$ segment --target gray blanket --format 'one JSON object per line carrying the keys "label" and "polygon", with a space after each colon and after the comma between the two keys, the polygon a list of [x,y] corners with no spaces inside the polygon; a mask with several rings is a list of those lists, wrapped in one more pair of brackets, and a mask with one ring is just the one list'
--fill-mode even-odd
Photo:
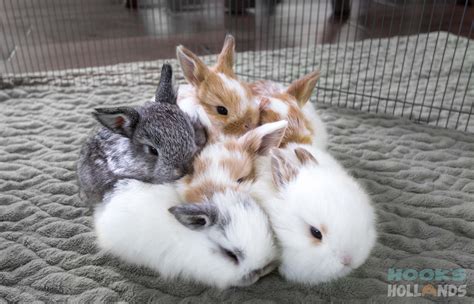
{"label": "gray blanket", "polygon": [[[0,298],[10,302],[117,302],[144,303],[150,301],[165,303],[227,302],[238,303],[259,303],[280,302],[285,303],[327,301],[393,302],[447,300],[439,297],[387,297],[389,284],[441,284],[468,285],[465,297],[453,297],[452,301],[474,302],[474,138],[472,134],[420,125],[396,118],[322,106],[318,108],[328,126],[330,135],[330,150],[366,188],[372,197],[378,216],[379,239],[371,256],[365,264],[346,278],[312,287],[285,282],[275,273],[248,287],[220,291],[189,283],[164,281],[150,269],[131,266],[97,249],[90,211],[78,198],[75,167],[80,146],[95,125],[90,113],[93,107],[143,102],[153,95],[161,62],[146,65],[148,78],[137,83],[129,70],[113,69],[115,75],[101,69],[71,72],[52,82],[30,78],[21,85],[0,91]],[[467,276],[462,282],[449,279],[441,281],[390,281],[389,268],[406,269],[465,269]]]}

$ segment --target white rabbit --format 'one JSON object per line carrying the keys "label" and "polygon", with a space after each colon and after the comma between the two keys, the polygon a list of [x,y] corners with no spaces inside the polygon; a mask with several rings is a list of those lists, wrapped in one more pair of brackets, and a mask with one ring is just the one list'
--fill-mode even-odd
{"label": "white rabbit", "polygon": [[367,259],[376,240],[375,213],[368,196],[362,188],[331,155],[324,151],[309,145],[290,144],[284,149],[273,149],[270,153],[272,157],[263,157],[258,160],[257,171],[257,180],[253,186],[253,195],[264,208],[269,216],[272,226],[281,246],[281,261],[280,272],[287,280],[310,284],[314,284],[331,280],[346,275],[352,270],[360,266]]}
{"label": "white rabbit", "polygon": [[195,281],[220,288],[250,285],[275,268],[274,262],[276,253],[272,232],[267,217],[263,211],[250,197],[231,190],[213,195],[201,203],[192,204],[186,203],[182,204],[174,186],[170,184],[153,185],[134,180],[121,180],[116,185],[114,191],[107,195],[103,203],[97,207],[94,217],[95,227],[100,247],[131,263],[147,266],[157,271],[167,279],[179,278],[190,281]]}
{"label": "white rabbit", "polygon": [[288,120],[288,128],[281,144],[281,148],[292,142],[302,144],[311,144],[319,148],[325,149],[327,145],[327,133],[325,125],[315,110],[314,105],[308,102],[320,75],[318,71],[306,75],[294,81],[287,87],[283,86],[282,84],[270,81],[258,81],[251,84],[251,89],[260,101],[260,124],[264,124],[281,120]]}
{"label": "white rabbit", "polygon": [[95,222],[99,245],[127,261],[153,268],[167,278],[179,277],[222,288],[252,284],[275,268],[277,253],[267,216],[249,194],[249,187],[254,178],[255,160],[258,155],[266,155],[270,149],[279,146],[287,124],[285,120],[261,126],[238,138],[230,137],[205,147],[193,163],[193,173],[177,182],[177,186],[168,184],[162,185],[151,185],[132,180],[119,182],[112,194],[96,209]]}

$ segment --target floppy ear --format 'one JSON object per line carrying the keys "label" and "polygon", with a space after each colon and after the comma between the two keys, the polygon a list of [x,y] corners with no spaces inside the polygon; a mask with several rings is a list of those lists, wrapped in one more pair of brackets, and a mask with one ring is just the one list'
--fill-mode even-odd
{"label": "floppy ear", "polygon": [[139,121],[139,113],[134,109],[130,107],[119,107],[115,108],[96,108],[93,114],[96,119],[104,126],[113,132],[130,138],[132,136]]}
{"label": "floppy ear", "polygon": [[155,102],[161,102],[173,104],[177,104],[177,98],[176,93],[173,86],[173,79],[172,68],[170,64],[163,64],[160,76],[160,80],[155,95]]}
{"label": "floppy ear", "polygon": [[281,189],[297,176],[298,170],[285,156],[280,149],[273,149],[270,151],[271,159],[271,166],[273,181],[275,186],[279,189]]}
{"label": "floppy ear", "polygon": [[260,126],[246,133],[246,134],[239,138],[239,144],[247,151],[251,154],[266,155],[271,148],[274,148],[279,146],[284,136],[286,128],[289,123],[285,120],[269,123]]}
{"label": "floppy ear", "polygon": [[168,211],[175,216],[176,219],[183,225],[189,229],[198,231],[204,229],[213,225],[217,222],[218,215],[218,211],[215,206],[209,203],[186,203],[169,208]]}
{"label": "floppy ear", "polygon": [[294,151],[299,161],[304,165],[312,163],[317,165],[318,163],[318,162],[314,156],[307,150],[303,148],[296,148]]}
{"label": "floppy ear", "polygon": [[177,57],[184,75],[187,81],[194,86],[199,86],[206,78],[209,72],[209,68],[192,52],[181,45],[177,47]]}
{"label": "floppy ear", "polygon": [[235,75],[233,69],[234,62],[235,44],[235,40],[233,36],[228,33],[225,38],[224,44],[221,52],[218,57],[216,66],[215,67],[216,71],[223,73],[229,76],[234,77]]}
{"label": "floppy ear", "polygon": [[304,106],[311,96],[316,84],[319,79],[320,75],[319,71],[315,71],[302,77],[299,79],[291,83],[286,92],[290,95],[294,96],[296,99],[300,108]]}

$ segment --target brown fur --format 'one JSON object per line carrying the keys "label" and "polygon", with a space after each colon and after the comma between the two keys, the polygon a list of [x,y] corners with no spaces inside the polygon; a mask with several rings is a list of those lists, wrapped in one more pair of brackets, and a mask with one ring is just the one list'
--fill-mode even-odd
{"label": "brown fur", "polygon": [[235,140],[231,140],[233,141],[226,141],[224,144],[224,146],[227,150],[232,151],[238,151],[240,150],[240,146],[239,143]]}
{"label": "brown fur", "polygon": [[253,94],[257,96],[271,96],[280,92],[280,88],[277,84],[277,83],[267,80],[259,80],[250,84],[249,85],[251,89]]}
{"label": "brown fur", "polygon": [[[251,89],[247,84],[240,82],[244,89],[245,93],[245,100],[242,100],[240,95],[226,85],[226,84],[218,74],[221,73],[230,79],[237,80],[233,68],[235,44],[234,38],[229,34],[225,40],[223,48],[218,57],[218,60],[215,66],[209,68],[197,56],[187,49],[181,46],[177,48],[177,55],[186,79],[190,83],[197,89],[197,98],[209,117],[212,123],[217,127],[216,132],[221,132],[227,135],[241,135],[257,126],[258,122],[259,112],[257,106],[253,104],[253,95]],[[217,106],[226,107],[228,114],[223,116],[217,112]]]}
{"label": "brown fur", "polygon": [[[226,86],[226,84],[216,73],[210,72],[207,78],[199,87],[197,91],[197,95],[198,99],[211,120],[214,123],[222,130],[224,134],[231,135],[241,135],[257,126],[259,115],[258,109],[256,105],[252,105],[242,104],[241,96]],[[245,91],[247,100],[252,100],[253,98],[250,88],[246,85],[242,84]],[[222,115],[217,112],[217,106],[223,106],[228,110],[228,115]]]}
{"label": "brown fur", "polygon": [[229,189],[229,186],[218,184],[212,181],[206,180],[195,186],[189,187],[186,191],[184,197],[187,202],[192,203],[197,203],[202,202],[206,199],[211,197],[215,193],[219,192],[223,192],[227,189]]}
{"label": "brown fur", "polygon": [[320,75],[319,70],[314,72],[310,73],[291,83],[287,90],[287,94],[294,96],[299,106],[303,107],[310,98],[316,84],[319,79]]}
{"label": "brown fur", "polygon": [[307,150],[303,148],[296,148],[294,151],[299,161],[304,165],[310,163],[318,164],[318,162],[314,156]]}
{"label": "brown fur", "polygon": [[[320,76],[319,71],[315,71],[306,75],[291,83],[285,92],[281,92],[281,87],[276,83],[269,81],[257,81],[249,85],[253,94],[259,97],[261,101],[259,125],[284,119],[288,120],[288,126],[284,138],[281,143],[280,147],[284,147],[289,143],[312,144],[314,134],[317,130],[313,129],[310,121],[306,118],[301,109],[309,99]],[[266,98],[270,97],[275,98],[285,103],[288,107],[288,115],[285,117],[271,110],[268,105],[271,101]]]}
{"label": "brown fur", "polygon": [[261,108],[260,117],[260,124],[263,124],[277,121],[285,119],[288,121],[288,126],[281,144],[280,147],[284,147],[289,143],[312,144],[314,132],[310,122],[304,115],[295,100],[291,95],[284,93],[274,93],[271,97],[278,99],[283,102],[288,106],[288,115],[285,117],[273,111],[268,107]]}
{"label": "brown fur", "polygon": [[195,173],[203,172],[208,169],[208,168],[211,164],[211,160],[207,158],[201,157],[197,157],[194,162],[193,164],[193,168]]}
{"label": "brown fur", "polygon": [[223,47],[218,57],[216,65],[214,67],[214,71],[222,73],[232,78],[235,78],[235,74],[233,68],[234,61],[235,43],[235,38],[231,35],[226,35]]}
{"label": "brown fur", "polygon": [[295,178],[298,174],[298,169],[289,162],[285,157],[280,150],[276,149],[272,149],[271,166],[272,170],[273,182],[277,188],[281,188]]}
{"label": "brown fur", "polygon": [[253,182],[255,180],[256,176],[254,164],[254,158],[247,153],[245,153],[247,155],[243,159],[237,158],[229,158],[220,160],[219,164],[226,170],[231,173],[232,178],[236,181],[242,178],[242,182],[251,181]]}

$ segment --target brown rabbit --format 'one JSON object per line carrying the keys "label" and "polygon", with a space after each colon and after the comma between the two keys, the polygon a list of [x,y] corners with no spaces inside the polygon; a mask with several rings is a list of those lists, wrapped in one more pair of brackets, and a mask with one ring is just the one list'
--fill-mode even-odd
{"label": "brown rabbit", "polygon": [[288,125],[281,146],[284,147],[289,143],[310,144],[324,149],[326,147],[327,135],[326,128],[316,112],[312,104],[308,102],[320,76],[319,72],[315,71],[304,76],[294,81],[287,87],[275,82],[263,80],[257,81],[251,84],[252,92],[259,99],[260,116],[259,125],[261,125],[281,120],[288,120]]}
{"label": "brown rabbit", "polygon": [[201,59],[189,50],[182,46],[177,46],[177,57],[180,63],[184,76],[189,84],[180,86],[178,93],[178,103],[181,109],[192,117],[197,118],[212,132],[230,135],[241,135],[257,126],[259,118],[259,114],[257,102],[248,84],[238,80],[233,69],[233,63],[235,47],[235,41],[232,35],[227,35],[221,52],[215,65],[211,67],[206,66]]}

